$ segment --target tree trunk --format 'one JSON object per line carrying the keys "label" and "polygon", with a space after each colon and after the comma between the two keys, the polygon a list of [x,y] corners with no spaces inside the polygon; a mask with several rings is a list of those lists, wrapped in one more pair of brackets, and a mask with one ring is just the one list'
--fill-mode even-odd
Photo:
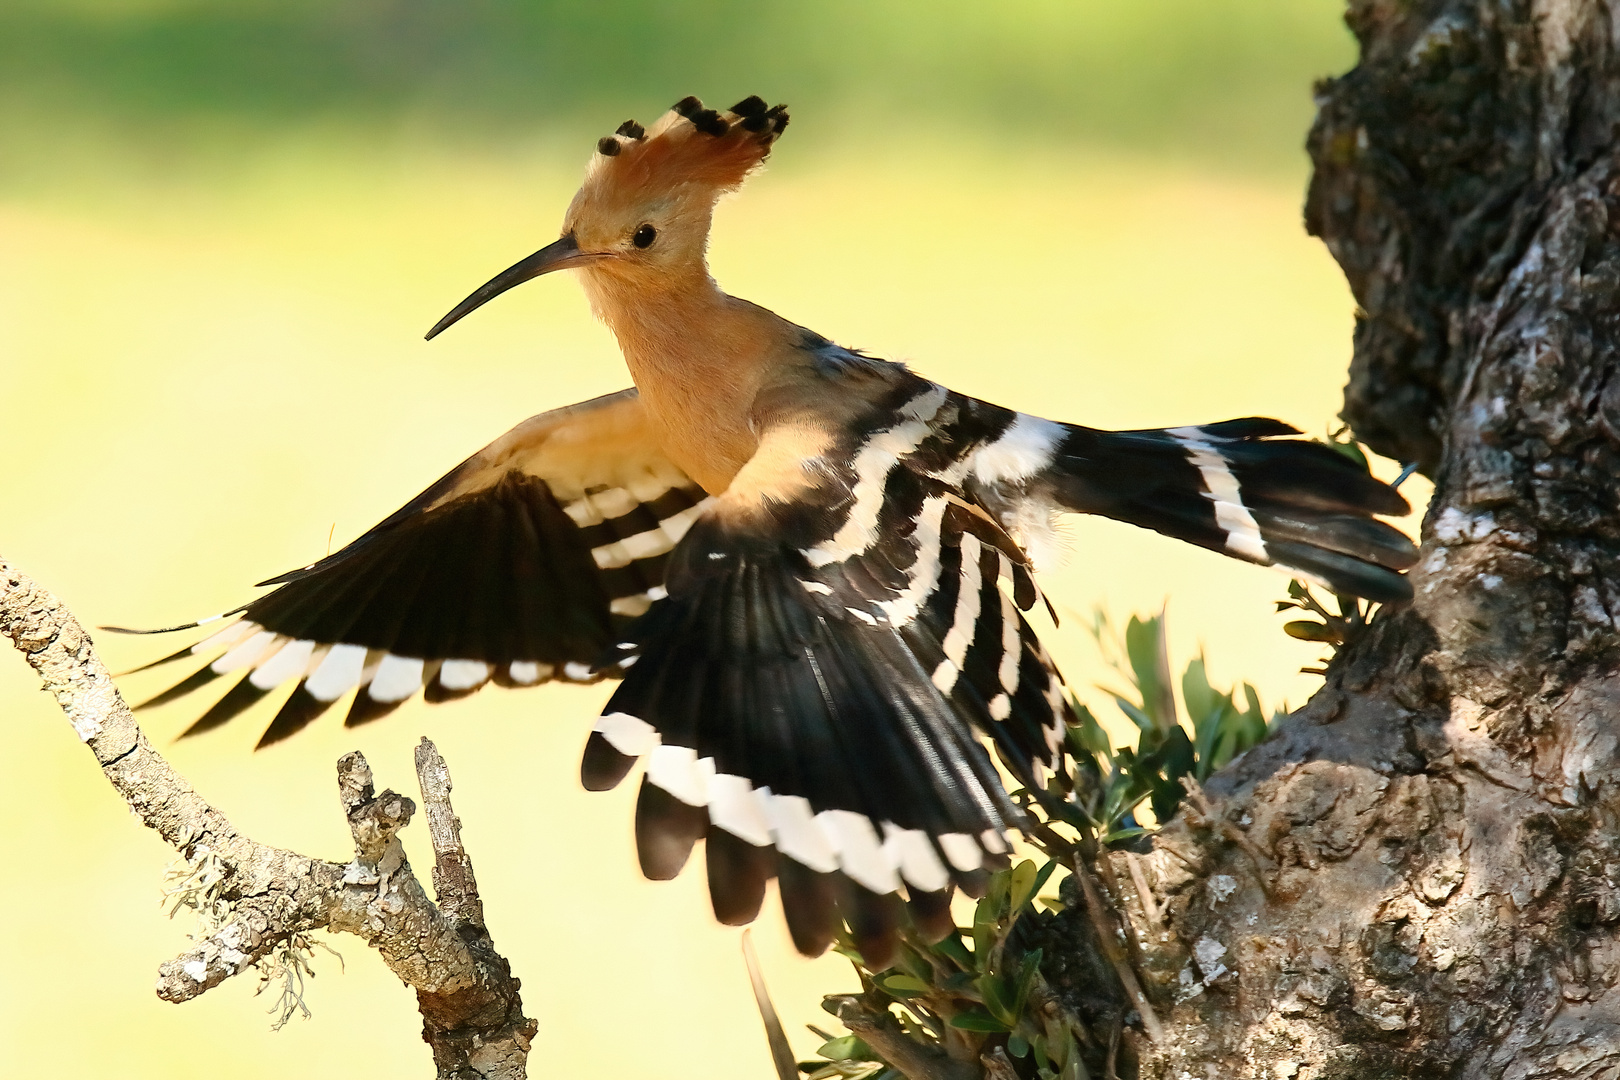
{"label": "tree trunk", "polygon": [[1163,830],[1144,866],[1170,934],[1146,933],[1146,964],[1168,1001],[1167,1039],[1140,1051],[1143,1077],[1620,1077],[1620,679],[1616,673],[1620,583],[1620,377],[1620,179],[1613,126],[1620,117],[1620,12],[1594,0],[1353,0],[1348,19],[1362,46],[1359,66],[1320,87],[1306,223],[1342,264],[1360,307],[1344,415],[1375,450],[1418,465],[1437,481],[1411,606],[1385,611],[1330,664],[1324,688],[1282,731],[1207,785],[1212,818],[1192,810]]}

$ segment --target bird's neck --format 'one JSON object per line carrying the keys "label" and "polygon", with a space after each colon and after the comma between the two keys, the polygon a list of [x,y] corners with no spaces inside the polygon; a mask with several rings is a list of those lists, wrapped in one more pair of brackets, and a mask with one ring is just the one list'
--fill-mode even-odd
{"label": "bird's neck", "polygon": [[751,407],[764,380],[790,351],[789,324],[769,311],[723,293],[700,265],[691,273],[660,276],[656,281],[636,281],[606,274],[584,274],[585,287],[595,312],[615,333],[645,408],[670,459],[712,494],[722,491],[758,446],[758,436],[750,420]]}

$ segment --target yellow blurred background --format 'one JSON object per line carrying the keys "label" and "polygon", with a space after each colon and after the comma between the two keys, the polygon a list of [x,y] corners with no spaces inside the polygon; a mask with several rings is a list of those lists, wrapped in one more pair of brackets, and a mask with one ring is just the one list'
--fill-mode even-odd
{"label": "yellow blurred background", "polygon": [[[754,92],[794,105],[794,122],[769,169],[719,211],[712,251],[721,284],[817,330],[999,403],[1099,427],[1167,426],[1263,413],[1320,434],[1333,426],[1350,349],[1352,302],[1334,263],[1299,225],[1310,80],[1349,66],[1354,46],[1327,0],[1021,0],[1011,3],[433,3],[426,0],[10,0],[0,23],[0,553],[63,597],[86,624],[165,625],[230,607],[254,595],[250,584],[340,546],[520,418],[627,384],[613,343],[566,279],[518,289],[429,346],[420,334],[471,287],[552,237],[596,136],[692,92],[720,105]],[[441,707],[412,702],[378,725],[345,731],[337,708],[294,741],[252,754],[273,702],[197,741],[171,742],[207,702],[190,699],[140,717],[180,771],[250,836],[314,856],[350,857],[332,780],[337,756],[361,748],[383,784],[414,794],[411,748],[426,733],[445,753],[495,939],[524,981],[524,1007],[541,1025],[531,1076],[765,1077],[770,1067],[733,930],[712,923],[699,866],[672,884],[640,881],[631,844],[632,783],[603,796],[579,790],[576,759],[605,687],[487,691]],[[345,962],[320,953],[307,999],[315,1015],[274,1032],[249,974],[179,1008],[154,997],[155,965],[184,948],[187,925],[161,915],[160,883],[172,853],[125,812],[21,659],[0,652],[1,812],[0,1075],[182,1077],[429,1076],[412,995],[355,939],[328,938]],[[1168,604],[1174,664],[1207,650],[1216,685],[1253,680],[1268,706],[1309,696],[1318,648],[1285,638],[1271,607],[1286,579],[1111,522],[1076,521],[1070,563],[1043,583],[1066,620],[1048,642],[1080,697],[1117,720],[1096,682],[1110,680],[1080,624],[1096,603],[1121,618]],[[795,957],[771,899],[755,931],[769,982],[801,1056],[815,1049],[820,995],[853,987],[847,963]],[[139,665],[177,642],[97,636],[115,671]],[[135,701],[166,685],[168,670],[124,681]],[[420,824],[405,834],[417,866],[430,865]]]}

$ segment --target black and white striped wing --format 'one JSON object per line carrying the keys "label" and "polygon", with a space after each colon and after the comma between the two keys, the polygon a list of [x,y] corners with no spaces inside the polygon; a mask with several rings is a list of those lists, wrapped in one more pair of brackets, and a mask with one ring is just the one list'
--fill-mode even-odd
{"label": "black and white striped wing", "polygon": [[1292,436],[1300,432],[1281,421],[1255,417],[1199,426],[1156,430],[1102,431],[978,405],[987,418],[1002,413],[1005,429],[979,446],[968,483],[969,493],[1028,546],[1053,511],[1097,514],[1138,525],[1249,562],[1277,567],[1338,592],[1387,603],[1411,599],[1411,585],[1402,572],[1416,563],[1418,550],[1407,537],[1377,517],[1405,515],[1411,509],[1398,492],[1331,447]]}
{"label": "black and white striped wing", "polygon": [[1256,417],[1164,430],[1103,432],[1071,427],[1056,458],[1063,475],[1059,487],[1074,508],[1131,521],[1253,563],[1275,566],[1338,592],[1387,603],[1409,600],[1413,590],[1402,572],[1417,561],[1417,550],[1408,538],[1376,516],[1408,514],[1410,508],[1399,492],[1368,474],[1366,468],[1323,444],[1288,437],[1299,431],[1279,421]]}
{"label": "black and white striped wing", "polygon": [[[724,495],[684,539],[670,567],[669,597],[634,624],[608,657],[626,672],[590,739],[581,771],[592,790],[616,786],[639,757],[647,757],[635,823],[642,869],[651,878],[673,878],[701,837],[716,916],[740,924],[756,916],[768,877],[777,876],[790,931],[801,951],[815,955],[831,942],[841,911],[868,962],[881,967],[892,946],[903,888],[919,926],[941,932],[950,925],[947,904],[952,884],[976,891],[985,871],[1006,856],[1005,830],[1023,823],[980,737],[987,736],[1020,782],[1039,784],[1059,753],[1071,712],[1059,676],[1020,611],[1039,597],[1021,554],[996,525],[941,482],[890,459],[839,505],[816,507],[825,490],[761,517],[732,518]],[[866,444],[883,447],[882,431]]]}
{"label": "black and white striped wing", "polygon": [[706,494],[663,456],[647,430],[637,392],[632,390],[532,417],[469,459],[397,512],[345,548],[309,566],[263,583],[279,587],[240,609],[240,619],[197,645],[159,661],[211,654],[208,664],[146,705],[162,704],[224,676],[239,680],[186,733],[215,728],[288,681],[297,685],[264,734],[261,747],[296,732],[353,689],[357,691],[346,722],[354,725],[386,714],[422,689],[431,702],[465,695],[490,682],[530,686],[552,680],[591,682],[617,671],[594,666],[617,631],[661,597],[668,554],[704,506]]}

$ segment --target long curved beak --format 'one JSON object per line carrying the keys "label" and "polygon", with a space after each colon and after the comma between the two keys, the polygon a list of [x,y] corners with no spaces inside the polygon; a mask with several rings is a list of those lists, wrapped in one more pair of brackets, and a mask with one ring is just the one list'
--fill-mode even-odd
{"label": "long curved beak", "polygon": [[581,252],[573,235],[569,234],[546,246],[503,271],[477,289],[434,325],[424,337],[429,341],[466,315],[495,297],[516,286],[544,274],[577,266],[609,256],[605,253],[589,253]]}

